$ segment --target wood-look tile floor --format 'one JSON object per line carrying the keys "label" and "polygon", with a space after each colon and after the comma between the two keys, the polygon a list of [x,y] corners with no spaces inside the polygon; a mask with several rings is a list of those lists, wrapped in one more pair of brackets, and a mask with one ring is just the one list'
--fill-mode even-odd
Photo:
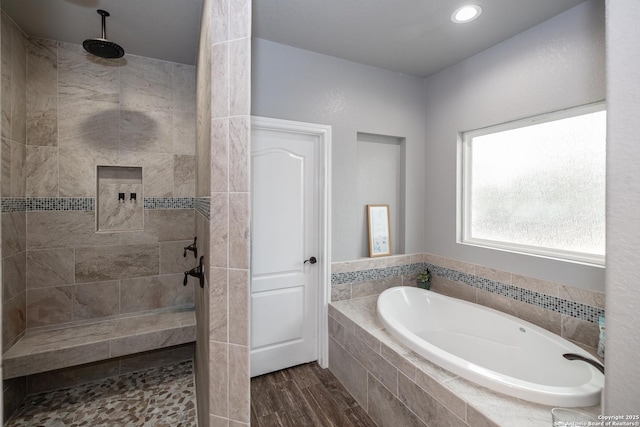
{"label": "wood-look tile floor", "polygon": [[315,362],[256,377],[251,379],[251,427],[273,427],[277,426],[288,427],[312,426],[323,427],[375,427],[376,425],[355,400],[338,381],[329,370],[320,368]]}

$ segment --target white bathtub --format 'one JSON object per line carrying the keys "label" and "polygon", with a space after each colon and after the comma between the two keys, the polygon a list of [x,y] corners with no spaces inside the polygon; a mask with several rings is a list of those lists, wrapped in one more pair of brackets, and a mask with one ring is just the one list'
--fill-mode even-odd
{"label": "white bathtub", "polygon": [[586,351],[558,336],[531,323],[486,307],[412,287],[394,287],[383,292],[376,303],[378,316],[388,332],[404,344],[428,360],[466,379],[495,391],[540,404],[567,407],[584,407],[598,404],[605,377],[596,369],[583,361],[569,361],[562,357],[563,353],[575,353],[594,359]]}

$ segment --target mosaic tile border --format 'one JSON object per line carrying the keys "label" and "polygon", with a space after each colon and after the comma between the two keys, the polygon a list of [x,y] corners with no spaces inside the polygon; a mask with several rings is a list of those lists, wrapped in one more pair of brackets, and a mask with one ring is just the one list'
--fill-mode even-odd
{"label": "mosaic tile border", "polygon": [[194,209],[194,197],[178,198],[158,198],[144,197],[144,209]]}
{"label": "mosaic tile border", "polygon": [[[72,197],[68,198],[46,198],[2,198],[0,208],[3,213],[15,212],[48,211],[91,211],[95,210],[95,198],[76,198]],[[150,198],[144,198],[144,209],[194,209],[194,197],[176,198]]]}
{"label": "mosaic tile border", "polygon": [[1,198],[1,203],[0,208],[2,213],[18,212],[22,212],[26,211],[26,200],[23,198]]}
{"label": "mosaic tile border", "polygon": [[26,198],[26,211],[90,211],[95,210],[95,198]]}
{"label": "mosaic tile border", "polygon": [[199,198],[195,198],[195,202],[194,203],[196,211],[203,215],[207,220],[210,220],[210,198],[208,197],[197,197]]}
{"label": "mosaic tile border", "polygon": [[604,316],[604,309],[599,308],[573,301],[567,300],[511,285],[428,263],[415,263],[406,265],[342,273],[334,273],[331,277],[331,286],[340,284],[353,283],[376,280],[403,275],[416,274],[427,267],[435,277],[436,276],[458,282],[519,301],[576,318],[597,324],[599,316]]}

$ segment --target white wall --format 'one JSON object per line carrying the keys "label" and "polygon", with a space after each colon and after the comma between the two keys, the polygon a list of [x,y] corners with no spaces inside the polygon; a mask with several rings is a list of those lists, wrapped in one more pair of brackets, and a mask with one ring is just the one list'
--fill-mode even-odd
{"label": "white wall", "polygon": [[406,193],[405,228],[408,232],[404,239],[405,253],[423,251],[424,199],[424,116],[423,80],[259,39],[254,39],[252,54],[252,115],[331,125],[333,138],[332,157],[332,228],[332,261],[352,260],[364,256],[362,243],[366,208],[358,202],[358,150],[357,132],[406,138]]}
{"label": "white wall", "polygon": [[426,79],[425,94],[427,105],[426,124],[426,199],[425,248],[427,252],[541,279],[594,290],[604,290],[604,269],[456,244],[456,183],[457,133],[530,116],[603,100],[605,96],[605,61],[604,4],[599,0],[590,0],[460,63]]}
{"label": "white wall", "polygon": [[640,3],[636,0],[607,0],[607,90],[608,112],[607,187],[607,250],[606,305],[607,321],[605,395],[604,413],[610,415],[638,415],[640,411],[640,364],[637,359],[640,352],[640,283],[640,215],[640,134],[640,80],[637,75],[640,62]]}

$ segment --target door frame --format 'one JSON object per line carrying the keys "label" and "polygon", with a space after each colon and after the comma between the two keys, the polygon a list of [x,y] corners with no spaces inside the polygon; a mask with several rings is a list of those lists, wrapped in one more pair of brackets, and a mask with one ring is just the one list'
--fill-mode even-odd
{"label": "door frame", "polygon": [[318,191],[319,220],[318,225],[318,231],[320,251],[318,259],[318,292],[317,297],[318,305],[317,309],[318,333],[318,363],[323,368],[328,368],[328,306],[331,296],[331,161],[332,129],[330,125],[326,125],[255,116],[251,116],[251,130],[258,129],[296,133],[316,137],[318,141],[316,166],[318,172],[317,176],[319,181],[315,184]]}

